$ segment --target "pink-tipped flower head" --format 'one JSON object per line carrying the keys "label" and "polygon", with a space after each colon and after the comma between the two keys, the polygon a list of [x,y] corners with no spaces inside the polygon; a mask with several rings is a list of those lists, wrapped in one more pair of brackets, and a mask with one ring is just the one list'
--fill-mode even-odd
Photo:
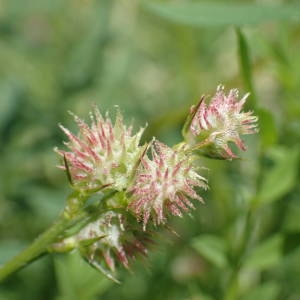
{"label": "pink-tipped flower head", "polygon": [[140,139],[144,130],[142,127],[137,134],[132,134],[132,127],[127,127],[123,123],[122,115],[118,110],[115,123],[114,125],[107,114],[104,118],[95,106],[93,113],[90,114],[91,120],[91,126],[87,125],[85,122],[75,115],[73,117],[79,128],[78,136],[72,133],[62,125],[59,125],[70,141],[64,143],[69,149],[69,151],[55,149],[65,160],[65,164],[59,167],[68,172],[73,185],[78,188],[91,189],[102,186],[109,185],[114,189],[121,190],[127,187],[129,179],[132,177],[136,165],[144,148],[139,146]]}
{"label": "pink-tipped flower head", "polygon": [[[141,230],[140,226],[136,221],[131,214],[124,212],[107,211],[106,213],[102,214],[100,218],[88,224],[79,231],[75,236],[69,237],[54,245],[53,249],[58,250],[70,245],[74,248],[78,249],[83,258],[87,260],[90,264],[112,280],[117,281],[115,277],[117,265],[121,265],[127,269],[129,269],[131,259],[135,259],[139,256],[143,257],[147,256],[149,245],[153,244],[151,237],[151,232],[146,232]],[[72,249],[70,246],[68,250]]]}
{"label": "pink-tipped flower head", "polygon": [[224,91],[224,88],[221,84],[217,89],[216,93],[208,105],[205,102],[204,96],[196,107],[192,107],[191,112],[186,122],[183,133],[185,139],[192,149],[198,150],[203,154],[209,157],[224,159],[228,159],[237,158],[229,146],[230,142],[234,143],[240,150],[247,150],[239,135],[250,134],[257,132],[257,117],[253,116],[251,111],[243,112],[242,109],[249,94],[247,94],[239,101],[238,90],[236,89],[231,89],[227,96]]}
{"label": "pink-tipped flower head", "polygon": [[144,230],[150,218],[154,224],[164,224],[168,213],[178,216],[182,216],[182,211],[186,211],[194,207],[190,199],[196,199],[202,201],[202,199],[193,188],[198,187],[206,188],[206,180],[198,174],[193,166],[193,158],[190,156],[185,156],[183,149],[174,150],[163,144],[161,142],[155,141],[151,148],[152,150],[152,156],[151,160],[146,153],[142,158],[133,186],[129,189],[132,193],[132,201],[128,208],[132,210],[139,220],[143,220],[144,226]]}

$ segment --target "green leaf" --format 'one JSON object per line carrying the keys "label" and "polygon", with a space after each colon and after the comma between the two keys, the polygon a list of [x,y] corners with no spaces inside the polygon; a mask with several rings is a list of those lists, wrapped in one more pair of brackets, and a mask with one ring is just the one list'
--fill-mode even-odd
{"label": "green leaf", "polygon": [[288,208],[287,211],[284,224],[284,228],[286,231],[293,232],[300,232],[300,205],[299,201],[295,201],[290,203]]}
{"label": "green leaf", "polygon": [[260,4],[220,3],[182,3],[178,4],[164,3],[149,3],[145,2],[144,5],[149,11],[165,19],[178,23],[195,26],[217,26],[234,25],[238,26],[245,25],[254,25],[260,23],[271,21],[300,21],[300,6],[296,5],[264,5]]}
{"label": "green leaf", "polygon": [[63,74],[63,85],[69,90],[77,90],[89,86],[93,81],[103,62],[103,51],[102,49],[109,35],[107,30],[108,22],[108,12],[111,8],[112,4],[111,0],[107,0],[103,1],[99,1],[95,9],[95,12],[90,17],[88,30],[86,32],[73,47],[72,51],[68,57]]}
{"label": "green leaf", "polygon": [[293,188],[297,182],[297,173],[299,154],[299,150],[297,147],[293,148],[287,148],[280,146],[270,149],[269,154],[269,158],[273,161],[274,165],[270,169],[266,170],[256,200],[256,204],[263,204],[272,202],[278,200]]}
{"label": "green leaf", "polygon": [[194,295],[192,296],[195,296],[190,298],[192,299],[196,299],[207,300],[211,300],[215,299],[211,296],[207,294],[201,293],[203,292],[199,292]]}
{"label": "green leaf", "polygon": [[16,115],[18,112],[19,107],[21,103],[21,98],[22,90],[20,86],[18,86],[18,84],[12,80],[6,79],[8,80],[1,81],[0,84],[1,95],[0,108],[0,133],[8,126],[11,121],[12,123],[15,117],[16,119]]}
{"label": "green leaf", "polygon": [[227,266],[228,262],[226,254],[226,246],[225,242],[222,238],[212,235],[206,234],[208,235],[202,235],[192,240],[192,247],[207,260],[216,266],[222,268]]}
{"label": "green leaf", "polygon": [[64,1],[54,0],[45,0],[41,1],[29,0],[26,1],[26,5],[22,5],[18,0],[10,0],[5,7],[9,16],[22,16],[27,14],[38,13],[54,13],[62,9],[63,4],[62,2]]}
{"label": "green leaf", "polygon": [[83,300],[87,300],[96,299],[96,295],[97,296],[106,291],[112,283],[98,272],[87,264],[78,254],[76,251],[72,253],[67,255],[56,255],[55,260],[55,265],[58,283],[59,291],[59,295],[58,299],[70,300],[72,299]]}
{"label": "green leaf", "polygon": [[[240,65],[240,70],[243,77],[246,89],[251,93],[250,98],[253,101],[252,106],[255,106],[256,102],[256,94],[254,88],[252,77],[252,71],[249,50],[245,36],[243,34],[239,28],[235,31],[237,32],[238,44],[238,50]],[[248,104],[246,105],[249,105],[249,101]]]}
{"label": "green leaf", "polygon": [[263,148],[266,148],[276,143],[276,142],[278,138],[278,134],[275,122],[273,116],[270,111],[260,108],[255,111],[258,116],[259,120],[260,133],[258,134],[260,135]]}
{"label": "green leaf", "polygon": [[261,243],[256,247],[250,253],[246,258],[243,263],[244,267],[254,269],[258,271],[264,270],[274,266],[280,261],[282,255],[281,250],[283,241],[283,237],[278,234],[269,238]]}
{"label": "green leaf", "polygon": [[279,284],[275,282],[267,282],[263,284],[254,288],[249,291],[246,296],[242,297],[241,300],[257,300],[261,299],[266,300],[273,300],[278,299],[278,297],[280,290]]}
{"label": "green leaf", "polygon": [[65,194],[61,191],[56,191],[52,189],[43,188],[39,188],[34,185],[28,185],[26,190],[28,197],[28,202],[32,207],[37,216],[42,219],[45,224],[49,224],[58,215],[62,208],[64,203],[63,201]]}

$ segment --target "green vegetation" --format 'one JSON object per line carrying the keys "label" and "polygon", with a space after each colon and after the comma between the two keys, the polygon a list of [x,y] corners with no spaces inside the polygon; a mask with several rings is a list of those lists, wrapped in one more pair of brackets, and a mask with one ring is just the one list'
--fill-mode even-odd
{"label": "green vegetation", "polygon": [[300,121],[300,5],[289,1],[255,1],[238,1],[206,2],[200,1],[56,0],[27,1],[3,0],[0,4],[0,258],[1,264],[28,245],[37,235],[50,225],[63,207],[63,202],[70,190],[65,174],[57,169],[58,159],[52,148],[60,145],[65,138],[57,126],[60,122],[74,131],[75,126],[67,111],[71,110],[82,118],[87,117],[92,103],[96,103],[103,112],[118,104],[128,121],[133,120],[137,128],[148,121],[147,137],[156,136],[168,145],[181,141],[180,132],[189,107],[198,101],[202,94],[213,94],[217,85],[222,82],[227,89],[238,87],[242,94],[252,92],[246,105],[259,116],[260,133],[247,137],[248,152],[240,154],[243,159],[233,162],[202,159],[203,175],[209,179],[210,190],[200,193],[207,204],[198,204],[192,218],[174,219],[171,226],[180,237],[166,230],[159,236],[148,258],[134,264],[131,273],[125,270],[121,274],[122,285],[118,285],[110,281],[79,258],[78,253],[45,256],[9,278],[0,287],[0,299],[73,299],[87,300],[98,299],[159,299],[291,300],[300,299],[300,187],[299,183]]}

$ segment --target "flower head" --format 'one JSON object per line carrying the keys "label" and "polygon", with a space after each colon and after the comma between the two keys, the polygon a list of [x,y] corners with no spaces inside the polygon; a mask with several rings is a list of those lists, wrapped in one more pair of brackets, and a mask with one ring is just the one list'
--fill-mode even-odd
{"label": "flower head", "polygon": [[71,151],[67,151],[55,149],[59,154],[65,158],[66,164],[59,167],[68,171],[74,185],[81,188],[90,189],[105,185],[109,185],[116,190],[121,190],[127,187],[129,179],[133,176],[133,172],[136,165],[143,150],[139,145],[140,139],[144,130],[142,127],[137,134],[132,134],[132,127],[126,127],[123,123],[123,119],[121,114],[118,110],[114,126],[108,115],[103,117],[97,108],[94,108],[94,112],[90,114],[91,120],[91,124],[89,127],[85,122],[75,115],[73,117],[79,128],[79,134],[75,135],[62,125],[59,125],[70,141],[64,143]]}
{"label": "flower head", "polygon": [[85,260],[112,280],[117,281],[115,277],[117,263],[128,269],[130,264],[130,260],[140,256],[147,256],[148,250],[148,246],[153,243],[151,236],[151,232],[146,232],[141,229],[135,218],[128,213],[124,212],[107,211],[96,220],[89,223],[76,234],[61,241],[51,246],[57,252],[62,252],[66,250],[78,249],[81,255]]}
{"label": "flower head", "polygon": [[252,111],[244,112],[242,110],[243,106],[249,94],[247,94],[240,100],[238,100],[238,89],[231,89],[227,96],[224,91],[224,87],[220,85],[217,90],[209,105],[205,104],[204,96],[196,107],[192,107],[190,115],[187,120],[183,133],[186,141],[192,148],[201,151],[204,155],[215,158],[228,159],[237,158],[227,143],[232,142],[241,150],[247,150],[239,135],[257,133],[257,117],[252,115]]}
{"label": "flower head", "polygon": [[156,140],[152,147],[152,160],[146,154],[141,160],[141,164],[136,176],[134,184],[130,189],[133,199],[129,206],[138,218],[143,220],[145,230],[147,222],[151,218],[155,224],[165,223],[166,219],[166,215],[168,212],[173,215],[182,216],[182,211],[186,211],[194,207],[189,198],[196,199],[202,201],[202,199],[193,188],[198,187],[206,188],[206,180],[197,173],[192,164],[192,156],[185,156],[183,149],[174,150]]}

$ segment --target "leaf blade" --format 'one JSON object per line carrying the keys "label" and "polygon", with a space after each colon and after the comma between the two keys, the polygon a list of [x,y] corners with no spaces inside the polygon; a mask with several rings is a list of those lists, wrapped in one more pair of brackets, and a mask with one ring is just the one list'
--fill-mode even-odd
{"label": "leaf blade", "polygon": [[170,21],[192,26],[222,26],[233,25],[237,26],[248,25],[254,25],[270,21],[300,21],[300,6],[294,5],[266,5],[244,4],[202,3],[187,3],[181,4],[159,3],[150,3],[144,2],[144,7],[152,13]]}

